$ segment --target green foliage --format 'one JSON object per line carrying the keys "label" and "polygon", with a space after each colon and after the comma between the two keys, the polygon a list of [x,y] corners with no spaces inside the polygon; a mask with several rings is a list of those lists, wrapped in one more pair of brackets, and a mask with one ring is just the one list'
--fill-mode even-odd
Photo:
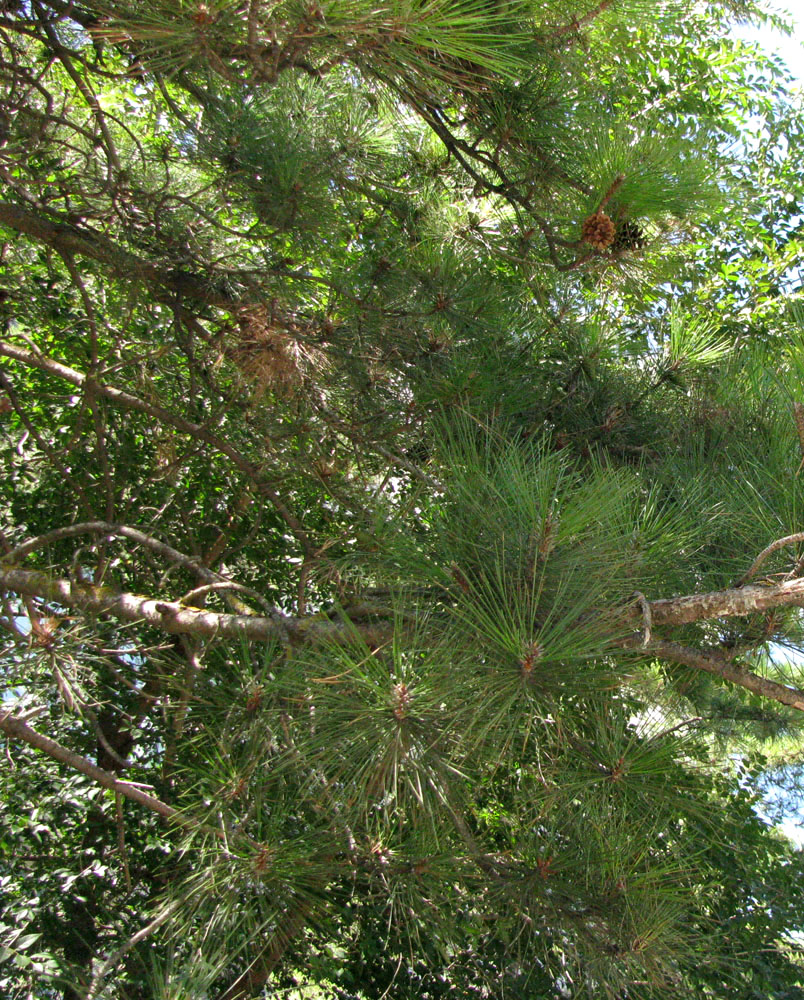
{"label": "green foliage", "polygon": [[[1,723],[8,738],[0,799],[0,993],[29,1000],[218,1000],[277,995],[348,1000],[453,997],[763,1000],[801,995],[801,855],[757,814],[769,780],[797,787],[801,709],[761,695],[758,682],[799,689],[804,636],[798,604],[660,618],[674,598],[800,579],[804,348],[799,311],[786,300],[799,252],[801,110],[781,68],[727,37],[732,16],[760,16],[748,4],[540,3],[448,0],[126,3],[0,3],[2,289],[0,295]],[[606,238],[589,242],[590,215]]]}

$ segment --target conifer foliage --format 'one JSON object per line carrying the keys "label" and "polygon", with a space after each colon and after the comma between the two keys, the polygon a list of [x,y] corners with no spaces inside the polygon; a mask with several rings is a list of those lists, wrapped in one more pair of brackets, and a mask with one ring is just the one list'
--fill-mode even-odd
{"label": "conifer foliage", "polygon": [[737,324],[725,292],[705,314],[695,306],[715,241],[701,237],[738,208],[745,162],[727,145],[742,117],[794,111],[772,71],[765,91],[749,89],[747,63],[724,55],[731,5],[625,0],[253,0],[10,1],[0,3],[0,316],[1,728],[6,739],[0,814],[0,993],[39,1000],[244,1000],[251,997],[385,998],[795,998],[804,987],[796,946],[802,911],[802,857],[758,816],[754,791],[780,741],[794,755],[802,712],[804,334],[778,302],[774,335],[753,336],[749,309]]}

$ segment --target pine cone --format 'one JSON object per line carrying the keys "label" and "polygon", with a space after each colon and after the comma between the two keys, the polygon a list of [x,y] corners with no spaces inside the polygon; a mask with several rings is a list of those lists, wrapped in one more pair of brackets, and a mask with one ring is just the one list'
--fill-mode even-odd
{"label": "pine cone", "polygon": [[644,232],[638,224],[632,220],[626,219],[621,221],[617,227],[615,239],[611,246],[611,251],[623,251],[640,249],[646,245],[646,238]]}
{"label": "pine cone", "polygon": [[582,239],[598,250],[605,250],[614,242],[616,234],[616,227],[612,219],[602,211],[588,217],[584,220],[582,228]]}

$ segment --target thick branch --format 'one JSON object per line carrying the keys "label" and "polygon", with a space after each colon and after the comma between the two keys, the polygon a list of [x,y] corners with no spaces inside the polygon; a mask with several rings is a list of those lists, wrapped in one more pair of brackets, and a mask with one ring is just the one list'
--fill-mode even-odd
{"label": "thick branch", "polygon": [[[355,634],[354,627],[315,618],[285,618],[278,622],[275,618],[246,615],[228,615],[184,606],[179,602],[162,601],[54,578],[40,572],[9,567],[0,570],[0,588],[43,598],[95,614],[109,613],[128,621],[145,621],[167,632],[213,637],[228,637],[240,635],[257,640],[270,640],[287,636],[293,641],[342,641]],[[783,606],[804,605],[804,579],[797,579],[770,586],[753,585],[739,588],[658,600],[649,603],[652,626],[672,626],[725,617],[739,616]],[[361,627],[360,634],[369,642],[384,642],[388,636],[386,627]],[[622,618],[642,623],[645,611],[632,606],[621,613]]]}
{"label": "thick branch", "polygon": [[[654,626],[668,625],[673,626],[725,617],[741,616],[782,606],[804,606],[804,579],[795,579],[771,586],[751,585],[744,587],[658,600],[650,602],[651,619]],[[631,613],[636,617],[635,608]]]}
{"label": "thick branch", "polygon": [[[242,637],[258,641],[290,641],[294,643],[344,643],[360,638],[369,645],[380,646],[389,640],[392,630],[391,624],[361,625],[335,622],[313,616],[300,618],[226,614],[185,606],[179,602],[154,599],[62,579],[55,579],[42,572],[11,567],[0,568],[0,589],[40,598],[91,614],[109,614],[124,621],[145,622],[165,632],[212,638]],[[755,586],[649,602],[650,619],[653,625],[676,625],[728,616],[737,616],[787,605],[804,604],[804,580],[798,579],[771,586]],[[754,692],[804,710],[804,694],[764,679],[726,661],[716,660],[711,653],[700,653],[672,643],[654,639],[646,648],[659,655],[717,674]],[[642,623],[646,608],[632,608],[621,612],[620,622],[626,617]],[[612,639],[616,644],[628,647],[631,641]]]}
{"label": "thick branch", "polygon": [[36,597],[95,615],[109,614],[123,621],[145,622],[165,632],[211,638],[226,638],[241,637],[255,641],[328,642],[341,643],[355,640],[358,635],[369,645],[380,645],[388,640],[391,626],[375,625],[354,626],[313,617],[305,618],[283,618],[226,614],[185,606],[178,602],[152,599],[99,586],[53,578],[43,572],[13,568],[0,568],[0,589]]}

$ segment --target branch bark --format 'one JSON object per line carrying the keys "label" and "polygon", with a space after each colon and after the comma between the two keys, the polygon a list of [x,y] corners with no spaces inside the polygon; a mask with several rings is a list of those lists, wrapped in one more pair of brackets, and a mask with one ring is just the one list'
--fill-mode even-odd
{"label": "branch bark", "polygon": [[0,589],[40,598],[93,615],[108,614],[124,621],[147,623],[164,632],[210,638],[230,638],[239,637],[259,641],[290,641],[295,644],[329,642],[342,643],[354,640],[358,635],[369,645],[381,645],[390,638],[391,625],[364,625],[359,627],[316,617],[300,618],[225,614],[187,606],[175,601],[159,600],[114,590],[110,588],[51,577],[45,572],[0,566]]}
{"label": "branch bark", "polygon": [[782,606],[804,606],[804,579],[795,579],[775,585],[754,585],[658,600],[650,602],[651,619],[654,626],[668,625],[673,626],[725,617],[741,616]]}
{"label": "branch bark", "polygon": [[[240,636],[257,641],[288,640],[295,642],[345,642],[359,634],[368,643],[382,644],[389,638],[389,626],[378,625],[356,626],[314,617],[274,617],[226,614],[185,606],[180,602],[156,599],[52,577],[44,572],[0,565],[0,588],[35,597],[39,597],[93,614],[110,614],[126,621],[144,621],[166,632],[215,638]],[[742,616],[783,606],[804,606],[804,579],[796,579],[773,585],[756,585],[646,602],[653,626],[675,626],[724,617]],[[618,621],[625,625],[643,623],[645,608],[632,606],[614,614],[609,611],[606,615],[615,625]]]}
{"label": "branch bark", "polygon": [[[315,617],[287,617],[226,614],[187,606],[177,601],[160,600],[53,577],[40,571],[0,566],[0,589],[40,598],[93,615],[108,614],[124,621],[144,622],[164,632],[210,638],[242,637],[256,641],[289,641],[294,644],[345,643],[359,639],[371,646],[381,646],[391,639],[393,627],[390,623],[358,625]],[[647,602],[645,607],[623,609],[618,617],[607,615],[614,621],[642,626],[647,606],[651,624],[671,626],[724,617],[740,616],[781,606],[804,605],[804,580],[797,579],[770,586],[758,585]],[[660,639],[653,639],[644,649],[661,657],[718,675],[753,692],[804,711],[804,693],[756,675],[709,651],[699,651]],[[632,648],[637,640],[613,637],[612,642],[622,648]]]}

